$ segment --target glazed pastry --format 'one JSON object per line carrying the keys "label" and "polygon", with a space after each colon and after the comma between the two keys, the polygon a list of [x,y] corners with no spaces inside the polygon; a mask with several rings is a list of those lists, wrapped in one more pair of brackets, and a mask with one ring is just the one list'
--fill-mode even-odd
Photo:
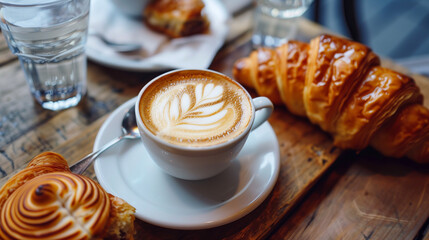
{"label": "glazed pastry", "polygon": [[422,106],[423,97],[413,79],[409,77],[386,68],[381,67],[379,57],[375,54],[365,45],[335,36],[322,35],[311,40],[310,44],[290,41],[275,49],[261,48],[252,52],[249,57],[240,59],[234,64],[233,74],[236,80],[246,86],[254,88],[258,94],[269,97],[275,104],[283,103],[291,113],[301,116],[306,116],[313,123],[318,125],[325,131],[330,133],[334,140],[334,145],[343,148],[360,150],[370,145],[386,156],[399,157],[406,156],[417,162],[429,162],[429,110]]}
{"label": "glazed pastry", "polygon": [[154,30],[165,34],[173,38],[183,37],[207,31],[209,26],[209,22],[204,12],[204,3],[200,0],[153,0],[145,7],[144,14],[144,20],[148,26]]}
{"label": "glazed pastry", "polygon": [[134,215],[135,209],[123,200],[107,193],[100,185],[91,179],[71,172],[65,159],[58,154],[51,152],[46,152],[35,157],[26,168],[10,178],[0,190],[0,239],[112,239],[116,240],[123,239],[133,239],[134,229]]}
{"label": "glazed pastry", "polygon": [[248,58],[241,59],[235,63],[234,72],[234,77],[244,85],[255,89],[258,94],[264,96],[269,96],[271,101],[276,104],[284,103],[292,113],[302,116],[306,116],[303,100],[303,90],[305,82],[305,75],[307,67],[308,49],[308,44],[295,41],[290,41],[276,49],[264,48],[260,48],[252,52]]}

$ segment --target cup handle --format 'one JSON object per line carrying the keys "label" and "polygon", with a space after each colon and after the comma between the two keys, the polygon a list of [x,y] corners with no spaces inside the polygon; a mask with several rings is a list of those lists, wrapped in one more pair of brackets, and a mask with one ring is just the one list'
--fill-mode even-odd
{"label": "cup handle", "polygon": [[261,124],[268,120],[272,113],[274,108],[272,102],[266,97],[258,97],[252,99],[255,109],[255,118],[251,129],[252,131],[259,127]]}

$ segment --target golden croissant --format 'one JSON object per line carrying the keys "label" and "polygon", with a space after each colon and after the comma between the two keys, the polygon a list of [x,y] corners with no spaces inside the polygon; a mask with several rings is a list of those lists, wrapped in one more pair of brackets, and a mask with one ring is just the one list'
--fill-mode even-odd
{"label": "golden croissant", "polygon": [[423,97],[413,79],[409,77],[386,68],[381,67],[379,57],[366,46],[356,42],[330,35],[321,35],[311,40],[309,44],[296,41],[290,41],[274,49],[266,48],[260,48],[252,52],[248,57],[237,60],[234,65],[233,74],[236,80],[246,86],[254,89],[260,95],[267,96],[276,104],[284,104],[291,113],[306,117],[313,123],[332,135],[335,145],[341,148],[360,150],[370,145],[386,156],[397,157],[407,157],[417,162],[429,162],[429,110],[422,105]]}
{"label": "golden croissant", "polygon": [[22,240],[33,239],[133,239],[134,229],[134,215],[135,209],[123,200],[108,193],[97,183],[91,179],[71,172],[66,161],[61,155],[51,152],[45,152],[32,159],[27,167],[8,180],[0,190],[0,239],[18,239]]}

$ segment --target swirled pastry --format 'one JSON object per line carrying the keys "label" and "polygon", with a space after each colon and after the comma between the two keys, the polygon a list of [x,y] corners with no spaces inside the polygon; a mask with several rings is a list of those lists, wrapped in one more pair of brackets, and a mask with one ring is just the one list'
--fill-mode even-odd
{"label": "swirled pastry", "polygon": [[233,74],[236,80],[248,87],[254,88],[259,95],[267,96],[275,103],[279,104],[283,103],[291,113],[306,117],[313,123],[332,135],[335,145],[342,148],[360,150],[370,145],[386,156],[399,157],[408,157],[417,162],[429,162],[429,110],[422,105],[423,97],[413,79],[405,75],[380,66],[379,57],[363,44],[338,37],[329,35],[321,35],[311,40],[310,44],[290,41],[274,49],[266,48],[261,48],[254,51],[247,57],[237,60],[234,65]]}
{"label": "swirled pastry", "polygon": [[48,152],[36,156],[26,168],[11,178],[0,190],[0,239],[132,239],[134,231],[134,213],[135,209],[124,201],[107,193],[99,184],[87,177],[71,173],[68,167],[66,160],[56,153]]}

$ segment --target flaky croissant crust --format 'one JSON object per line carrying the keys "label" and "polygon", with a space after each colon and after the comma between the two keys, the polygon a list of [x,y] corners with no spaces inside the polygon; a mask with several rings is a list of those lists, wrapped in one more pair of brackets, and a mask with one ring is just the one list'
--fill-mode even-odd
{"label": "flaky croissant crust", "polygon": [[429,162],[429,111],[422,105],[423,97],[412,78],[380,66],[380,58],[365,45],[342,38],[329,35],[321,35],[311,40],[309,44],[296,41],[290,41],[274,49],[266,48],[260,48],[252,52],[248,57],[237,60],[234,65],[233,74],[236,80],[248,87],[254,88],[258,94],[269,97],[276,104],[283,103],[291,113],[301,116],[306,116],[312,122],[331,134],[337,147],[360,150],[370,145],[387,156],[400,157],[406,156],[418,162]]}

